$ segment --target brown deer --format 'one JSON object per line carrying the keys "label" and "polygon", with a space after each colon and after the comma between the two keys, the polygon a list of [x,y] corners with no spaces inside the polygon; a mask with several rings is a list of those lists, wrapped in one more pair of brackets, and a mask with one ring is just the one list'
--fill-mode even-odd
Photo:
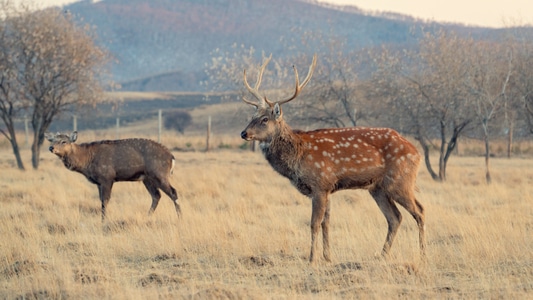
{"label": "brown deer", "polygon": [[169,177],[175,165],[175,159],[168,149],[162,145],[151,140],[143,139],[108,140],[79,144],[74,143],[77,139],[77,132],[75,131],[69,135],[58,133],[54,134],[46,133],[45,137],[52,143],[49,150],[60,158],[63,163],[69,170],[81,173],[91,182],[98,186],[101,203],[102,220],[105,219],[107,205],[110,199],[113,183],[121,181],[142,181],[152,198],[152,203],[149,213],[153,213],[157,207],[161,196],[160,189],[170,197],[174,203],[177,214],[180,215],[180,208],[177,202],[178,196],[175,189],[169,184]]}
{"label": "brown deer", "polygon": [[289,179],[300,192],[312,199],[311,234],[311,247],[309,261],[314,262],[317,245],[319,228],[322,227],[323,256],[326,261],[331,261],[329,242],[329,228],[330,208],[329,195],[339,190],[352,189],[367,189],[378,204],[388,223],[388,232],[382,251],[383,257],[388,254],[403,217],[394,202],[400,204],[413,216],[417,223],[419,232],[419,245],[422,256],[425,256],[424,215],[424,208],[415,198],[415,184],[420,158],[418,151],[412,144],[392,129],[359,127],[320,129],[309,131],[293,130],[283,119],[281,105],[295,99],[310,80],[316,65],[316,54],[306,77],[300,84],[297,70],[293,66],[296,79],[295,92],[291,97],[274,103],[260,94],[259,89],[264,71],[271,57],[267,59],[260,68],[254,88],[250,87],[244,70],[244,84],[248,90],[259,102],[253,102],[243,98],[244,102],[255,107],[256,111],[251,121],[240,135],[245,140],[257,140],[266,159],[277,172]]}

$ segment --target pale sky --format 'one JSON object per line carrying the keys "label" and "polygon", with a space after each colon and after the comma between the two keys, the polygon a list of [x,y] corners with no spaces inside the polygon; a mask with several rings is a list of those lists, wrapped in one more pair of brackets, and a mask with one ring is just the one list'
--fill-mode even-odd
{"label": "pale sky", "polygon": [[[353,5],[365,10],[376,12],[394,12],[404,14],[425,20],[441,22],[452,22],[473,25],[492,27],[505,27],[511,25],[518,25],[533,24],[533,0],[317,0],[321,2],[342,5]],[[71,0],[41,0],[36,2],[43,6],[54,5],[61,5],[75,1]]]}

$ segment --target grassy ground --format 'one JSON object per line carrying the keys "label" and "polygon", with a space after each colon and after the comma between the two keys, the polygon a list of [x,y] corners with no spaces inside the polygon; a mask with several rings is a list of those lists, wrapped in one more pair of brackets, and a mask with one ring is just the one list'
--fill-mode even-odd
{"label": "grassy ground", "polygon": [[[385,219],[366,191],[344,191],[333,195],[330,235],[333,262],[320,261],[315,265],[309,265],[310,228],[311,201],[297,193],[287,180],[275,173],[260,154],[237,149],[202,152],[174,152],[178,166],[171,180],[179,195],[184,216],[177,218],[171,201],[165,195],[153,216],[147,215],[151,200],[141,183],[117,183],[114,187],[106,222],[101,222],[97,189],[81,175],[67,170],[55,156],[43,150],[40,170],[19,171],[13,167],[13,159],[9,147],[0,147],[0,233],[0,298],[169,299],[242,299],[414,298],[531,298],[533,292],[533,159],[491,159],[493,184],[485,185],[483,159],[479,157],[452,157],[448,167],[448,181],[444,183],[433,182],[424,169],[420,169],[418,198],[426,207],[428,260],[424,265],[418,257],[417,229],[414,220],[402,209],[404,219],[388,261],[376,256],[383,244],[387,229]],[[80,142],[101,138],[98,133],[84,132],[80,134]],[[241,143],[231,137],[218,136],[214,143]],[[26,165],[30,166],[29,151],[25,149],[23,155]],[[164,137],[170,145],[181,146],[180,142]],[[198,146],[205,139],[197,137]]]}

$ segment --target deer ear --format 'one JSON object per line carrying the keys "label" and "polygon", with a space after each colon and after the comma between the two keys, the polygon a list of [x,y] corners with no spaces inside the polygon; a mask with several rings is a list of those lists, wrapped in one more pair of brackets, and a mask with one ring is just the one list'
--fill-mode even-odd
{"label": "deer ear", "polygon": [[273,108],[273,112],[276,120],[280,119],[282,117],[282,113],[281,106],[277,103],[276,102]]}
{"label": "deer ear", "polygon": [[54,137],[54,135],[48,132],[45,133],[45,137],[49,142],[53,142],[54,140],[55,135]]}
{"label": "deer ear", "polygon": [[71,142],[75,142],[77,139],[77,131],[75,131],[71,133],[70,140]]}

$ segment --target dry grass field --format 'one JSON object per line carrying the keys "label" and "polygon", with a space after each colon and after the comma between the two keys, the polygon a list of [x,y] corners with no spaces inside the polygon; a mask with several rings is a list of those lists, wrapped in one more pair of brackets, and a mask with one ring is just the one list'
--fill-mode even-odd
{"label": "dry grass field", "polygon": [[[479,157],[452,157],[448,167],[448,182],[440,184],[433,182],[424,168],[420,169],[418,198],[426,207],[428,250],[427,264],[418,257],[417,229],[414,220],[401,208],[404,218],[389,259],[378,257],[387,231],[386,220],[366,191],[345,191],[332,195],[331,237],[333,262],[328,263],[321,259],[313,266],[309,262],[311,201],[301,195],[283,178],[275,173],[260,154],[237,149],[217,149],[211,152],[174,152],[178,165],[171,179],[178,192],[183,215],[178,219],[171,201],[164,194],[158,208],[151,217],[147,213],[152,200],[141,183],[117,183],[114,187],[106,221],[101,222],[97,189],[81,175],[68,170],[44,146],[39,170],[20,171],[15,168],[11,151],[4,143],[0,148],[0,299],[255,299],[434,298],[522,299],[533,297],[533,158],[492,159],[493,184],[485,185],[483,159]],[[99,133],[81,132],[79,142],[103,138]],[[243,143],[237,138],[218,136],[213,144]],[[165,145],[183,147],[183,142],[165,137]],[[22,152],[27,168],[31,168],[29,150]],[[186,144],[199,145],[205,140],[200,136]]]}

